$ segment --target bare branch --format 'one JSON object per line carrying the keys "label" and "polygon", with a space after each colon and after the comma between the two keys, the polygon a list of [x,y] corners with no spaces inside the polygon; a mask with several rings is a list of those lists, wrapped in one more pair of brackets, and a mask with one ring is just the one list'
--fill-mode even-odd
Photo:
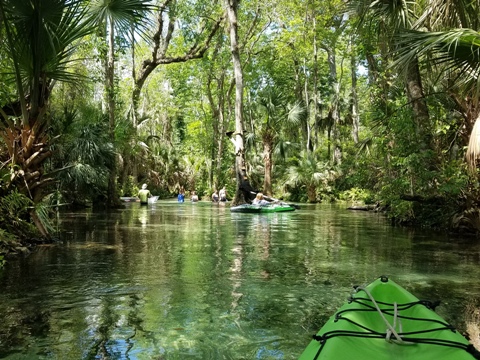
{"label": "bare branch", "polygon": [[218,19],[210,30],[208,37],[202,45],[197,42],[183,55],[172,57],[166,56],[167,50],[173,34],[175,18],[170,17],[167,32],[164,38],[162,35],[164,25],[163,15],[170,1],[171,0],[167,0],[160,9],[158,20],[158,28],[153,38],[154,42],[151,58],[144,61],[139,76],[135,82],[136,87],[134,96],[139,96],[141,90],[148,76],[154,71],[157,66],[174,63],[186,62],[190,60],[202,58],[209,47],[212,40],[223,22],[223,16]]}

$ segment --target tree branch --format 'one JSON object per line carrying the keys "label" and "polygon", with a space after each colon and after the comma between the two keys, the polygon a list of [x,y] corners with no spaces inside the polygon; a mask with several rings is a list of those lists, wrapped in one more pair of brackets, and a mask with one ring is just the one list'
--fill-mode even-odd
{"label": "tree branch", "polygon": [[153,38],[154,42],[154,46],[151,58],[144,61],[139,76],[135,81],[137,95],[138,93],[138,96],[148,76],[154,71],[157,66],[167,64],[185,62],[194,59],[202,58],[209,47],[214,36],[217,32],[224,18],[223,16],[218,19],[213,26],[205,42],[200,46],[198,42],[197,42],[183,55],[175,57],[167,57],[166,53],[173,34],[175,18],[170,17],[167,33],[162,39],[163,25],[164,27],[163,14],[170,0],[167,0],[161,8],[158,19],[158,28]]}

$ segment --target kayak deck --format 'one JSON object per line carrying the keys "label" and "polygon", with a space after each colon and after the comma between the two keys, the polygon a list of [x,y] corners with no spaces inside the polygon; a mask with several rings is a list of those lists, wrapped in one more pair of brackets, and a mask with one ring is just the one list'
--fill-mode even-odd
{"label": "kayak deck", "polygon": [[273,203],[275,204],[262,205],[244,204],[232,207],[230,209],[231,212],[252,213],[264,213],[285,212],[294,211],[295,209],[294,207],[287,204],[281,204]]}
{"label": "kayak deck", "polygon": [[391,280],[385,277],[381,277],[365,287],[358,287],[356,293],[327,322],[320,330],[301,355],[299,360],[320,359],[344,360],[349,359],[373,359],[412,360],[416,359],[429,360],[448,359],[455,360],[480,359],[480,355],[467,340],[442,318],[433,311],[437,304],[427,301],[421,301],[413,295]]}

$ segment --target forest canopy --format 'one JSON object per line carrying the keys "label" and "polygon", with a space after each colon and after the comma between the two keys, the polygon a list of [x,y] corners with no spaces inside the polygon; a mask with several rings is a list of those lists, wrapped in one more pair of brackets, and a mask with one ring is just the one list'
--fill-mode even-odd
{"label": "forest canopy", "polygon": [[477,161],[480,151],[479,88],[480,43],[478,2],[337,1],[203,0],[8,0],[0,2],[1,63],[0,222],[0,243],[5,249],[22,239],[32,242],[51,237],[50,213],[60,207],[97,206],[108,208],[120,206],[120,197],[136,196],[140,184],[147,183],[151,192],[163,198],[175,196],[181,187],[208,200],[213,191],[225,185],[234,202],[244,201],[238,190],[242,177],[269,196],[297,202],[325,202],[343,200],[356,204],[378,204],[395,223],[478,233],[480,229],[479,194]]}

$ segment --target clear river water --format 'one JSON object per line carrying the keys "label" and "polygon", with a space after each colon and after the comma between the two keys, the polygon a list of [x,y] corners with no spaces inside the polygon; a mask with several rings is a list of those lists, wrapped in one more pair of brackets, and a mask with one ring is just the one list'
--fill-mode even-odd
{"label": "clear river water", "polygon": [[470,312],[477,311],[480,297],[480,241],[422,231],[391,227],[382,215],[364,211],[346,211],[344,205],[302,205],[300,210],[288,213],[260,214],[230,213],[229,207],[205,202],[179,204],[174,201],[160,201],[148,207],[128,202],[125,209],[108,213],[90,211],[65,213],[60,216],[59,227],[63,232],[60,243],[38,247],[31,255],[10,260],[0,274],[0,359],[297,359],[313,335],[346,299],[352,291],[352,286],[366,284],[384,273],[420,298],[443,301],[436,311],[461,331],[465,330]]}

